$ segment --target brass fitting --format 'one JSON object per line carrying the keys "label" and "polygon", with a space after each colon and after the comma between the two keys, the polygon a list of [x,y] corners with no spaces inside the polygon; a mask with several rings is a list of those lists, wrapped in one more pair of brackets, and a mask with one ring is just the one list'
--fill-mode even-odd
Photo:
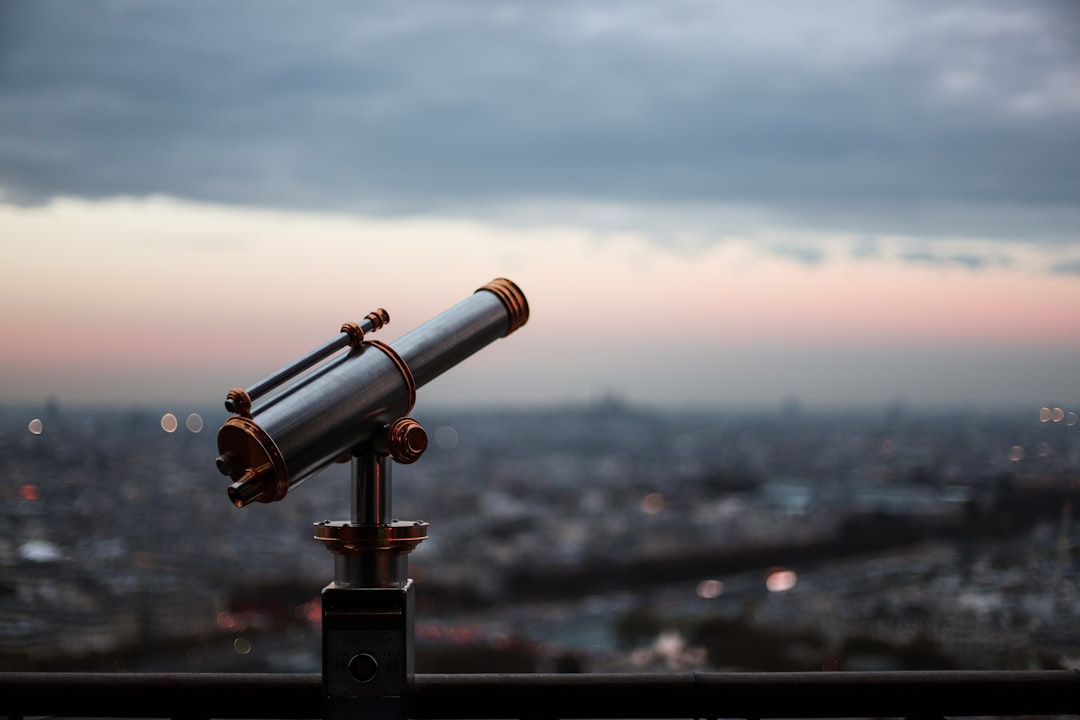
{"label": "brass fitting", "polygon": [[427,538],[428,523],[421,521],[397,521],[392,523],[379,525],[357,524],[346,521],[324,521],[315,524],[315,539],[321,542],[332,552],[339,554],[358,554],[376,552],[392,552],[398,554],[410,553],[421,542]]}

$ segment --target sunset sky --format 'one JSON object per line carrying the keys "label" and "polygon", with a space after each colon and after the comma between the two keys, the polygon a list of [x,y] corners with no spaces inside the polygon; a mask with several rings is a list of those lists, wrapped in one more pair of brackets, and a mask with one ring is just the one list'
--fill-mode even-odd
{"label": "sunset sky", "polygon": [[381,339],[392,341],[500,275],[519,283],[533,310],[528,324],[420,390],[420,405],[528,405],[590,402],[606,396],[661,407],[776,408],[792,397],[808,408],[881,407],[899,401],[913,407],[1080,408],[1080,13],[1071,2],[602,2],[548,3],[55,2],[40,0],[0,5],[0,403],[147,405],[180,411],[220,405],[228,388],[253,382],[334,336],[341,324],[384,306],[392,318]]}

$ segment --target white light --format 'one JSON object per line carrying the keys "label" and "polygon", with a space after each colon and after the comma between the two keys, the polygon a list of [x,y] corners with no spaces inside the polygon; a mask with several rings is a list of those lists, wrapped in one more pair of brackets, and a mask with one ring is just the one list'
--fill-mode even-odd
{"label": "white light", "polygon": [[172,433],[175,432],[178,426],[178,419],[171,413],[167,413],[161,417],[160,424],[163,430],[168,433]]}
{"label": "white light", "polygon": [[435,444],[442,449],[451,450],[457,447],[459,438],[457,432],[453,427],[447,426],[440,426],[435,432]]}
{"label": "white light", "polygon": [[722,581],[711,579],[700,581],[697,586],[697,594],[700,598],[707,599],[714,599],[720,596],[724,590],[724,585]]}

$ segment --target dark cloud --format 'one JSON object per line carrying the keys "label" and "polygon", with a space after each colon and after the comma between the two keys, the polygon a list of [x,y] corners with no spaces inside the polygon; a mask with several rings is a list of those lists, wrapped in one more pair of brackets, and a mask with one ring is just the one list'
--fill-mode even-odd
{"label": "dark cloud", "polygon": [[814,247],[808,247],[804,245],[795,245],[773,244],[769,248],[773,254],[783,257],[788,257],[796,259],[807,265],[813,265],[821,262],[825,259],[825,255],[823,251]]}
{"label": "dark cloud", "polygon": [[561,3],[127,2],[5,2],[0,28],[0,185],[7,199],[30,204],[61,195],[96,197],[161,193],[216,202],[379,213],[465,212],[480,215],[531,203],[758,207],[803,227],[861,232],[1000,236],[1071,245],[1080,227],[1080,24],[1067,3],[835,3],[807,6],[785,3]]}
{"label": "dark cloud", "polygon": [[1059,263],[1050,270],[1056,274],[1075,275],[1080,276],[1080,260],[1076,261]]}
{"label": "dark cloud", "polygon": [[986,266],[988,262],[986,257],[971,255],[939,255],[926,252],[920,253],[906,253],[901,255],[902,259],[912,263],[948,266],[961,266],[976,269]]}

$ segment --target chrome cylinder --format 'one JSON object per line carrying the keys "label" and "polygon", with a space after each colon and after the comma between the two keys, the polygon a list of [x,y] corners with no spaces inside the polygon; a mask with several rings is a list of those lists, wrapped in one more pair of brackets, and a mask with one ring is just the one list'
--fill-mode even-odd
{"label": "chrome cylinder", "polygon": [[365,552],[363,553],[339,553],[334,555],[334,578],[335,586],[341,588],[377,588],[404,587],[408,579],[408,554],[385,552]]}
{"label": "chrome cylinder", "polygon": [[528,314],[528,309],[521,291],[511,284],[520,303],[515,310],[513,300],[507,300],[503,294],[484,291],[491,289],[489,284],[461,302],[393,342],[392,346],[411,370],[418,388],[426,384],[495,340],[511,333],[523,324]]}
{"label": "chrome cylinder", "polygon": [[351,506],[351,522],[355,524],[374,525],[386,525],[393,522],[391,506],[392,489],[391,482],[391,465],[388,459],[371,452],[354,456],[352,460],[353,476]]}

